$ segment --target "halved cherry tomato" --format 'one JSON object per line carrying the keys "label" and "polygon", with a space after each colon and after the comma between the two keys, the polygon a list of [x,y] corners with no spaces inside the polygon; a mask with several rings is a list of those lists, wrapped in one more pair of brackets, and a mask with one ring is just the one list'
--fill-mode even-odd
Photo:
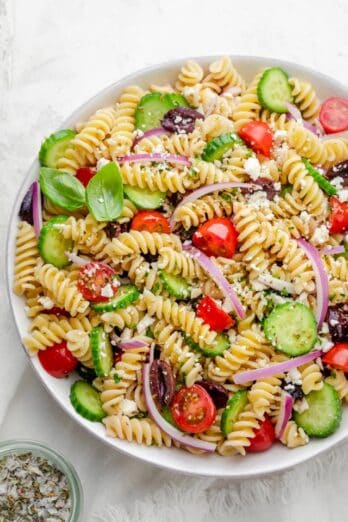
{"label": "halved cherry tomato", "polygon": [[238,234],[232,222],[226,218],[212,218],[200,226],[193,235],[192,240],[195,246],[209,256],[219,256],[228,258],[232,258],[236,250]]}
{"label": "halved cherry tomato", "polygon": [[140,231],[144,231],[162,233],[170,233],[171,230],[169,222],[160,212],[151,210],[143,210],[139,211],[133,219],[131,225],[131,229]]}
{"label": "halved cherry tomato", "polygon": [[96,173],[96,168],[92,167],[82,167],[77,170],[76,175],[77,178],[86,188],[90,180]]}
{"label": "halved cherry tomato", "polygon": [[239,136],[257,153],[262,154],[267,157],[270,157],[273,141],[273,136],[272,131],[268,124],[264,122],[256,121],[250,121],[241,128],[239,132]]}
{"label": "halved cherry tomato", "polygon": [[331,212],[329,220],[330,222],[330,227],[329,232],[332,234],[345,232],[348,228],[348,203],[340,202],[336,197],[331,197],[330,200]]}
{"label": "halved cherry tomato", "polygon": [[338,343],[331,348],[323,357],[323,362],[333,367],[348,373],[348,343],[342,343]]}
{"label": "halved cherry tomato", "polygon": [[64,377],[72,372],[76,368],[78,361],[72,354],[68,349],[65,341],[59,344],[55,344],[45,350],[39,350],[38,357],[42,366],[48,373],[54,377],[59,378]]}
{"label": "halved cherry tomato", "polygon": [[109,266],[104,263],[98,262],[91,262],[81,268],[77,285],[78,289],[86,300],[97,302],[108,301],[116,293],[119,283],[115,276],[116,276],[116,272]]}
{"label": "halved cherry tomato", "polygon": [[204,322],[208,324],[212,330],[219,331],[232,327],[234,323],[234,321],[223,309],[219,307],[211,297],[205,296],[198,304],[196,312],[197,316],[201,318]]}
{"label": "halved cherry tomato", "polygon": [[55,307],[51,307],[53,308],[43,310],[41,313],[53,315],[55,315],[58,317],[70,317],[70,313],[64,309],[63,308]]}
{"label": "halved cherry tomato", "polygon": [[261,452],[265,451],[271,447],[275,439],[275,431],[272,422],[270,418],[266,416],[265,419],[260,425],[259,429],[255,431],[255,437],[250,439],[250,446],[246,447],[246,451],[252,453]]}
{"label": "halved cherry tomato", "polygon": [[332,133],[341,132],[348,129],[348,99],[340,97],[331,97],[324,102],[321,107],[319,117],[320,122],[327,133]]}
{"label": "halved cherry tomato", "polygon": [[195,383],[192,387],[183,387],[175,393],[170,409],[175,422],[179,428],[188,433],[201,433],[211,426],[216,416],[216,408],[210,396],[206,390]]}

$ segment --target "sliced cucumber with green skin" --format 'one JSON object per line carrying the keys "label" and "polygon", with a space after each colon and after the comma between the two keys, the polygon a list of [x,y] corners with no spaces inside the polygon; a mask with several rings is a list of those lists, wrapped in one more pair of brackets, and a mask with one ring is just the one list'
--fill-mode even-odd
{"label": "sliced cucumber with green skin", "polygon": [[162,409],[161,413],[163,418],[170,424],[177,428],[177,426],[174,420],[171,412],[169,407],[168,406],[164,406]]}
{"label": "sliced cucumber with green skin", "polygon": [[159,275],[164,287],[169,293],[171,295],[178,299],[183,300],[190,298],[191,294],[191,289],[189,284],[187,280],[180,276],[171,274],[164,270],[159,271]]}
{"label": "sliced cucumber with green skin", "polygon": [[143,189],[135,187],[128,185],[124,185],[123,189],[126,195],[138,208],[145,209],[155,209],[161,207],[163,203],[166,196],[166,192],[155,191],[151,191],[147,189]]}
{"label": "sliced cucumber with green skin", "polygon": [[135,127],[143,131],[145,131],[162,126],[161,125],[161,120],[168,111],[176,107],[182,106],[187,107],[188,105],[186,99],[181,95],[174,93],[161,93],[155,92],[153,93],[148,93],[142,97],[137,107],[135,114]]}
{"label": "sliced cucumber with green skin", "polygon": [[230,343],[228,338],[225,334],[219,333],[215,338],[213,346],[204,345],[204,347],[201,347],[196,343],[188,336],[184,335],[185,340],[188,346],[189,346],[196,351],[200,352],[207,357],[214,357],[222,354],[226,350],[230,347]]}
{"label": "sliced cucumber with green skin", "polygon": [[90,343],[94,368],[96,373],[98,377],[104,377],[108,376],[112,368],[113,364],[113,352],[111,343],[108,336],[104,330],[101,326],[97,326],[91,329],[90,336]]}
{"label": "sliced cucumber with green skin", "polygon": [[216,160],[220,160],[225,153],[229,150],[233,148],[237,144],[244,144],[244,142],[236,133],[230,132],[221,135],[209,141],[202,153],[202,159],[208,162],[212,162]]}
{"label": "sliced cucumber with green skin", "polygon": [[56,132],[50,135],[42,144],[39,153],[39,160],[42,166],[53,168],[57,168],[57,164],[59,159],[64,156],[64,154],[71,141],[77,133],[70,129],[65,129]]}
{"label": "sliced cucumber with green skin", "polygon": [[310,308],[301,303],[291,302],[287,302],[276,306],[265,320],[263,325],[265,336],[275,349],[290,356],[296,356],[308,353],[314,346],[318,338],[317,331],[317,324],[313,313]]}
{"label": "sliced cucumber with green skin", "polygon": [[232,431],[234,423],[236,422],[240,414],[245,408],[248,402],[247,390],[240,390],[235,393],[231,399],[227,403],[226,407],[223,412],[221,418],[221,430],[225,436],[228,436],[231,431]]}
{"label": "sliced cucumber with green skin", "polygon": [[78,380],[72,385],[70,393],[70,401],[76,411],[83,417],[91,421],[101,421],[106,415],[105,411],[103,410],[99,392],[90,384],[82,380]]}
{"label": "sliced cucumber with green skin", "polygon": [[336,189],[319,171],[314,168],[308,159],[304,158],[302,158],[302,160],[308,172],[313,178],[322,190],[327,194],[331,196],[337,194],[337,190]]}
{"label": "sliced cucumber with green skin", "polygon": [[338,428],[340,424],[342,416],[342,404],[337,391],[329,384],[324,382],[321,390],[310,392],[306,397],[309,408],[302,413],[294,412],[294,419],[297,425],[303,429],[307,435],[313,437],[324,438],[334,433]]}
{"label": "sliced cucumber with green skin", "polygon": [[53,218],[46,223],[42,228],[38,240],[38,248],[40,255],[45,262],[53,265],[58,268],[63,268],[69,265],[70,262],[65,252],[68,251],[72,251],[74,243],[71,239],[64,239],[62,232],[57,225],[63,224],[68,218],[68,216],[62,215]]}
{"label": "sliced cucumber with green skin", "polygon": [[119,287],[114,297],[109,300],[104,302],[92,303],[91,304],[92,309],[98,312],[105,312],[114,311],[126,307],[138,299],[140,294],[138,289],[133,285],[124,285]]}
{"label": "sliced cucumber with green skin", "polygon": [[258,83],[257,90],[258,99],[263,107],[273,112],[282,113],[288,112],[288,108],[287,103],[292,102],[293,100],[291,89],[288,79],[288,76],[285,71],[278,67],[274,67],[266,70],[261,77]]}

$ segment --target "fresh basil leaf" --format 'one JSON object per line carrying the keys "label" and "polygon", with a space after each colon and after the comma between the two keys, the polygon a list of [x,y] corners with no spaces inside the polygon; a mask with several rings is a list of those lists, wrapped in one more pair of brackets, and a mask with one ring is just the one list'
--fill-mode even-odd
{"label": "fresh basil leaf", "polygon": [[100,169],[89,182],[86,191],[86,198],[88,209],[97,221],[111,221],[115,219],[121,214],[123,207],[123,187],[122,178],[118,167],[114,162],[110,162]]}
{"label": "fresh basil leaf", "polygon": [[82,183],[75,177],[65,172],[55,169],[42,167],[40,168],[39,181],[41,190],[46,197],[55,204],[64,209],[70,211],[74,211],[81,208],[85,205],[85,189]]}

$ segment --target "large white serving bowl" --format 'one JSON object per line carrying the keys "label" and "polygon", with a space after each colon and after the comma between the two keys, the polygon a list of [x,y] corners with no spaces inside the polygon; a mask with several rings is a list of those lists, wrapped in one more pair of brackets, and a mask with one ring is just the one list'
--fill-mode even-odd
{"label": "large white serving bowl", "polygon": [[[69,401],[70,384],[75,380],[75,376],[60,380],[53,378],[43,370],[37,358],[29,358],[34,370],[47,389],[66,412],[90,433],[110,446],[110,450],[116,450],[161,467],[189,474],[239,479],[276,472],[293,466],[319,454],[346,438],[348,434],[348,410],[345,411],[340,429],[331,438],[312,440],[307,446],[290,450],[276,443],[268,453],[251,454],[244,458],[238,456],[227,458],[216,455],[193,455],[185,451],[174,448],[149,447],[106,437],[103,424],[89,422],[76,413]],[[152,84],[163,84],[174,81],[185,59],[181,59],[146,68],[127,77],[113,84],[97,94],[79,108],[62,124],[61,128],[73,127],[76,122],[83,121],[94,111],[111,103],[119,97],[124,87],[131,84],[136,84],[145,88]],[[237,69],[247,81],[251,80],[255,73],[264,67],[279,66],[292,75],[308,80],[315,86],[316,91],[321,99],[333,96],[348,96],[348,88],[329,77],[305,67],[288,62],[269,58],[246,56],[235,56],[231,58]],[[22,199],[31,183],[38,175],[39,164],[36,160],[31,166],[17,197],[13,210],[10,223],[7,246],[7,272],[9,297],[15,322],[21,337],[25,336],[28,323],[24,308],[24,301],[12,292],[12,285],[16,229],[18,219],[17,215]],[[212,56],[194,58],[205,68],[219,57]]]}

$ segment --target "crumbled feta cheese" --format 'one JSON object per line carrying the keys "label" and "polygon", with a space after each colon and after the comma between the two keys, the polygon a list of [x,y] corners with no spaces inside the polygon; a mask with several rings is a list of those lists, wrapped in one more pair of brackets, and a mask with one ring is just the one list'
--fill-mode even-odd
{"label": "crumbled feta cheese", "polygon": [[[330,325],[334,327],[338,325],[339,323],[339,321],[335,319],[330,319],[329,324],[330,322]],[[324,331],[323,333],[325,333]]]}
{"label": "crumbled feta cheese", "polygon": [[341,190],[343,187],[344,179],[342,177],[338,176],[330,180],[330,182],[336,189],[337,190]]}
{"label": "crumbled feta cheese", "polygon": [[48,310],[52,309],[55,305],[52,299],[47,296],[42,296],[38,298],[38,302],[46,309]]}
{"label": "crumbled feta cheese", "polygon": [[302,384],[302,380],[301,375],[297,368],[293,368],[295,369],[290,370],[287,375],[286,374],[285,380],[287,383],[291,383],[295,384],[300,385]]}
{"label": "crumbled feta cheese", "polygon": [[282,138],[286,138],[288,133],[287,132],[286,130],[279,130],[281,129],[274,131],[274,137],[275,139]]}
{"label": "crumbled feta cheese", "polygon": [[320,338],[319,340],[320,344],[319,349],[320,349],[325,353],[329,351],[334,345],[334,343],[330,340],[326,338]]}
{"label": "crumbled feta cheese", "polygon": [[[327,322],[323,322],[320,332],[321,333],[325,334],[329,333],[329,329],[328,324]],[[332,326],[332,321],[334,320],[331,320],[330,323]],[[336,321],[337,323],[338,325],[338,321]]]}
{"label": "crumbled feta cheese", "polygon": [[264,191],[257,191],[250,195],[248,202],[249,207],[256,209],[265,208],[269,207],[270,203],[270,202],[267,197],[267,193]]}
{"label": "crumbled feta cheese", "polygon": [[108,160],[104,158],[100,158],[97,163],[96,168],[97,166],[97,170],[99,170],[103,167],[109,163],[110,163],[110,160]]}
{"label": "crumbled feta cheese", "polygon": [[310,214],[306,211],[301,211],[300,215],[300,219],[304,222],[302,223],[307,223],[309,222],[311,218]]}
{"label": "crumbled feta cheese", "polygon": [[123,399],[120,405],[120,410],[122,414],[129,416],[136,414],[138,411],[138,409],[135,401],[127,399]]}
{"label": "crumbled feta cheese", "polygon": [[281,189],[281,183],[279,182],[275,182],[273,185],[275,190],[278,191],[282,190]]}
{"label": "crumbled feta cheese", "polygon": [[222,304],[222,308],[225,312],[229,314],[230,313],[234,310],[234,308],[232,304],[231,299],[226,297],[223,302]]}
{"label": "crumbled feta cheese", "polygon": [[227,333],[229,340],[230,343],[233,344],[237,341],[236,340],[237,335],[235,330],[231,329],[227,331]]}
{"label": "crumbled feta cheese", "polygon": [[147,328],[154,323],[155,319],[156,318],[149,316],[151,315],[146,314],[139,322],[137,326],[137,332],[140,334],[146,332]]}
{"label": "crumbled feta cheese", "polygon": [[342,202],[347,202],[348,200],[348,189],[343,189],[339,191],[338,191],[337,195],[339,200]]}
{"label": "crumbled feta cheese", "polygon": [[321,226],[317,227],[312,237],[312,240],[315,245],[322,244],[323,244],[329,240],[329,233],[328,228],[324,225],[319,225]]}
{"label": "crumbled feta cheese", "polygon": [[261,171],[261,166],[259,160],[255,157],[249,157],[244,163],[244,168],[246,172],[250,177],[254,181],[260,177]]}
{"label": "crumbled feta cheese", "polygon": [[110,283],[107,283],[101,290],[101,296],[109,298],[113,297],[114,293],[113,289]]}
{"label": "crumbled feta cheese", "polygon": [[195,299],[201,295],[202,293],[201,289],[199,288],[192,288],[191,291],[191,299]]}
{"label": "crumbled feta cheese", "polygon": [[306,398],[301,399],[303,400],[298,400],[294,402],[293,408],[296,412],[301,413],[309,409],[309,406],[307,401]]}

